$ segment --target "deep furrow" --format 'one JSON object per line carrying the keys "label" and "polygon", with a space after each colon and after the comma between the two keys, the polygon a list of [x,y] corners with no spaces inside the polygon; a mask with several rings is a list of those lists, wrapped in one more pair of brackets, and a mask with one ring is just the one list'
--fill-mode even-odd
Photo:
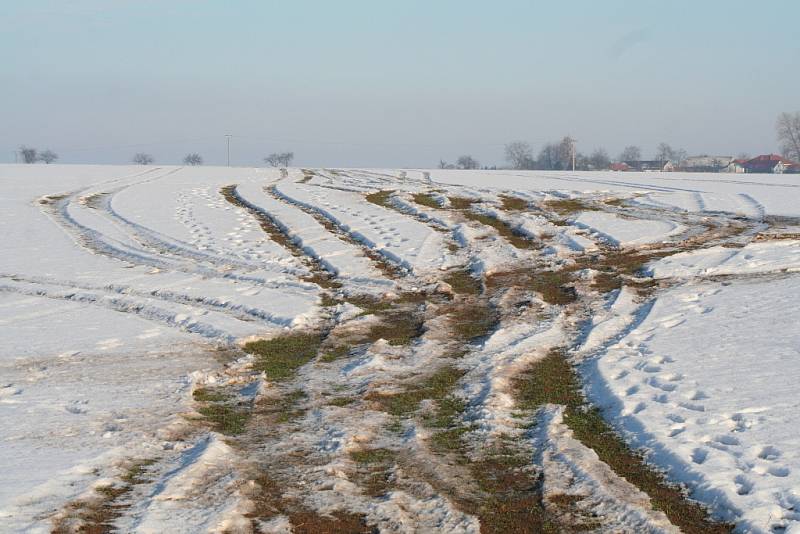
{"label": "deep furrow", "polygon": [[341,283],[334,280],[337,275],[334,271],[327,269],[325,264],[307,253],[293,241],[286,231],[284,226],[271,215],[264,210],[242,198],[236,191],[236,185],[222,187],[221,193],[228,202],[247,211],[257,221],[264,232],[276,243],[284,247],[289,253],[298,258],[308,267],[312,274],[302,278],[306,281],[314,283],[324,288],[334,288],[341,287]]}
{"label": "deep furrow", "polygon": [[294,200],[280,193],[273,185],[264,189],[267,194],[279,201],[288,203],[310,215],[333,235],[359,248],[365,256],[371,260],[376,268],[388,278],[396,280],[406,277],[409,273],[408,269],[394,258],[365,244],[363,236],[340,225],[338,221],[321,210]]}

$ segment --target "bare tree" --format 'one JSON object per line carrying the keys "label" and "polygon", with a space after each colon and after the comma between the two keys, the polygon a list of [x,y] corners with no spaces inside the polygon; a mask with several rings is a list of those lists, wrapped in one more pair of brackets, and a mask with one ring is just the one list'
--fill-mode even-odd
{"label": "bare tree", "polygon": [[456,162],[456,166],[460,169],[478,169],[480,166],[479,162],[470,155],[463,155],[458,158]]}
{"label": "bare tree", "polygon": [[788,158],[796,161],[800,161],[800,111],[793,114],[784,112],[779,115],[776,124],[777,137],[780,144],[780,148],[783,155]]}
{"label": "bare tree", "polygon": [[154,159],[151,155],[144,153],[136,153],[132,159],[133,163],[140,165],[148,165],[153,163]]}
{"label": "bare tree", "polygon": [[637,146],[632,145],[630,146],[626,146],[623,151],[619,154],[618,160],[622,162],[627,161],[636,161],[641,160],[641,149]]}
{"label": "bare tree", "polygon": [[52,163],[57,160],[59,156],[56,153],[49,149],[47,149],[38,154],[37,159],[47,164]]}
{"label": "bare tree", "polygon": [[515,169],[533,169],[535,166],[535,162],[532,150],[529,144],[523,141],[515,141],[505,145],[505,157],[509,164]]}
{"label": "bare tree", "polygon": [[560,159],[560,146],[556,143],[549,143],[544,145],[539,152],[536,164],[537,168],[545,170],[563,170]]}
{"label": "bare tree", "polygon": [[203,164],[203,159],[200,154],[196,153],[189,153],[184,157],[183,162],[185,165],[194,166],[198,166]]}
{"label": "bare tree", "polygon": [[665,162],[669,161],[677,164],[686,159],[687,154],[685,150],[681,149],[673,149],[668,143],[662,142],[657,147],[655,158],[660,161]]}
{"label": "bare tree", "polygon": [[610,166],[610,159],[606,151],[602,147],[594,150],[588,159],[588,163],[592,169],[597,170],[607,170]]}
{"label": "bare tree", "polygon": [[661,142],[657,147],[656,151],[655,158],[660,161],[671,161],[673,157],[673,150],[671,146],[665,142]]}
{"label": "bare tree", "polygon": [[19,152],[22,158],[22,161],[27,164],[31,164],[35,163],[38,159],[38,152],[36,148],[28,147],[23,145],[19,147]]}
{"label": "bare tree", "polygon": [[453,164],[449,163],[446,161],[442,159],[440,159],[438,166],[439,169],[454,169],[457,167]]}
{"label": "bare tree", "polygon": [[569,136],[565,136],[559,143],[558,148],[558,160],[561,169],[570,169],[572,165],[572,158],[575,140]]}
{"label": "bare tree", "polygon": [[293,160],[294,156],[294,152],[284,152],[280,153],[273,153],[266,157],[264,161],[273,167],[286,167],[290,166]]}

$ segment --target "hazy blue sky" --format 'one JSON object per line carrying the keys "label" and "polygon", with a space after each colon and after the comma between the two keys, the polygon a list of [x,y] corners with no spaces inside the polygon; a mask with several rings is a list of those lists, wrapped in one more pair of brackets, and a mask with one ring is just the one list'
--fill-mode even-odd
{"label": "hazy blue sky", "polygon": [[232,156],[234,164],[256,164],[269,151],[295,150],[297,165],[428,166],[469,152],[488,165],[502,163],[504,142],[525,139],[537,149],[545,142],[571,133],[585,153],[601,145],[614,156],[627,144],[639,144],[649,156],[661,140],[695,153],[775,152],[774,120],[778,112],[800,110],[800,8],[799,1],[527,1],[405,0],[401,1],[117,0],[0,0],[0,161],[13,161],[13,150],[21,144],[56,150],[64,162],[124,163],[137,151],[147,151],[162,163],[178,162],[187,151],[199,151],[209,163],[224,163],[224,133],[233,133]]}

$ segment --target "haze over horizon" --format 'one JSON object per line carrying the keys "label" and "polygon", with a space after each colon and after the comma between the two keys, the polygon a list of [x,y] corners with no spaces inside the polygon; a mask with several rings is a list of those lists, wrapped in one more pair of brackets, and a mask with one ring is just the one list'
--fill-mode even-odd
{"label": "haze over horizon", "polygon": [[791,25],[768,22],[798,20],[800,4],[786,0],[769,2],[760,11],[743,1],[674,2],[622,1],[538,5],[520,0],[488,4],[471,1],[380,3],[363,1],[317,2],[200,1],[102,0],[34,0],[6,4],[0,26],[2,127],[0,131],[0,162],[14,162],[14,152],[21,144],[57,151],[60,163],[127,163],[138,150],[153,154],[157,163],[178,163],[187,152],[199,152],[208,164],[225,164],[225,134],[232,134],[232,164],[257,166],[270,151],[294,150],[296,165],[327,166],[422,167],[470,153],[487,166],[503,164],[503,144],[518,139],[530,142],[536,152],[545,143],[572,134],[583,153],[603,146],[613,158],[626,145],[640,145],[648,158],[662,140],[691,154],[776,153],[775,120],[780,111],[800,111],[800,41]]}

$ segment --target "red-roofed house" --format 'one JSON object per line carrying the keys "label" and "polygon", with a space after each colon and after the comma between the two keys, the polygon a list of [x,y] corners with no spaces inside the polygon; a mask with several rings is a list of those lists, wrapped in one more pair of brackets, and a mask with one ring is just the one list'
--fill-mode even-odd
{"label": "red-roofed house", "polygon": [[774,173],[778,174],[787,173],[800,173],[800,164],[794,162],[776,154],[769,154],[767,155],[760,155],[745,162],[743,165],[747,173]]}

